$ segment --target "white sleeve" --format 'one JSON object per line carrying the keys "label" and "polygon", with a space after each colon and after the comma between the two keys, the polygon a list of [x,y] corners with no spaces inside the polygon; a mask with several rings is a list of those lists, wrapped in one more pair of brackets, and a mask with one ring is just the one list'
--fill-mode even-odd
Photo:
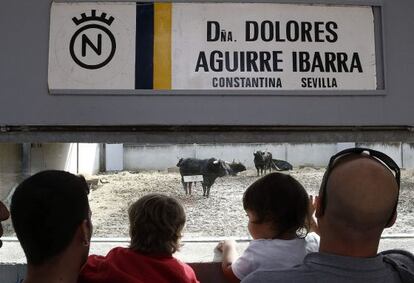
{"label": "white sleeve", "polygon": [[312,233],[307,233],[309,234],[305,237],[306,245],[306,252],[309,253],[313,252],[317,252],[319,251],[319,247],[320,239],[319,235],[314,232],[310,232]]}
{"label": "white sleeve", "polygon": [[252,249],[252,241],[244,252],[237,260],[232,263],[231,267],[234,274],[239,280],[241,280],[248,275],[257,269],[257,264],[255,261],[255,257],[254,246]]}

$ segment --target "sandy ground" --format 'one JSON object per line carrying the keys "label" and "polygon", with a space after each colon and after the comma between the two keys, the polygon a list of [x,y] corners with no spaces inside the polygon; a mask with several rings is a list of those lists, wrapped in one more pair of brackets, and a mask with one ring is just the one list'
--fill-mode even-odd
{"label": "sandy ground", "polygon": [[[158,192],[175,197],[184,204],[187,216],[187,222],[184,232],[185,237],[227,237],[231,236],[240,237],[248,237],[247,218],[242,207],[242,196],[245,189],[257,179],[255,170],[248,170],[236,176],[229,176],[217,179],[210,192],[210,198],[202,197],[202,189],[200,183],[195,187],[192,195],[185,195],[178,172],[154,171],[105,173],[88,177],[88,180],[96,181],[90,194],[90,203],[93,214],[94,237],[128,237],[128,225],[127,208],[131,203],[147,193]],[[407,233],[414,234],[414,171],[403,171],[403,175],[398,209],[398,222],[391,228],[384,231],[388,234]],[[305,167],[288,172],[302,183],[309,193],[314,195],[318,192],[324,169]],[[5,235],[13,235],[10,223],[6,222]]]}
{"label": "sandy ground", "polygon": [[[93,177],[99,179],[98,184],[90,194],[90,202],[93,213],[94,235],[102,237],[123,236],[128,236],[128,220],[126,211],[129,204],[145,194],[153,192],[163,193],[177,198],[183,203],[187,216],[187,222],[184,235],[188,237],[232,236],[248,237],[247,224],[247,218],[242,207],[242,196],[245,189],[257,179],[255,170],[249,170],[239,174],[239,176],[230,176],[217,179],[211,190],[209,198],[203,197],[201,185],[197,184],[191,196],[185,194],[181,185],[179,173],[159,172],[155,171],[135,172],[121,172],[113,174],[98,175]],[[384,233],[414,233],[414,202],[414,172],[404,171],[400,195],[397,224]],[[309,194],[317,194],[324,170],[306,167],[288,172],[303,184]]]}

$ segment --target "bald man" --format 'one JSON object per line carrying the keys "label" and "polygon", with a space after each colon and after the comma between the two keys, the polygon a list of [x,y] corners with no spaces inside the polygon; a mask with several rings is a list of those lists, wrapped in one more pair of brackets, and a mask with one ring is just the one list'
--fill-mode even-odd
{"label": "bald man", "polygon": [[[318,253],[312,253],[305,257],[303,264],[291,269],[278,271],[258,271],[245,278],[241,283],[282,282],[328,282],[341,283],[350,282],[355,283],[402,282],[396,269],[384,261],[384,255],[376,254],[383,229],[393,225],[396,219],[396,208],[399,192],[399,168],[392,159],[386,156],[386,161],[391,164],[390,168],[386,167],[383,162],[364,153],[356,152],[349,149],[340,153],[332,158],[324,177],[316,204],[316,215],[320,232],[320,248]],[[381,158],[385,154],[379,153]]]}
{"label": "bald man", "polygon": [[[3,221],[7,220],[9,217],[9,212],[5,205],[0,201],[0,238],[3,234],[3,229],[1,223]],[[2,242],[0,239],[0,247],[2,246]]]}

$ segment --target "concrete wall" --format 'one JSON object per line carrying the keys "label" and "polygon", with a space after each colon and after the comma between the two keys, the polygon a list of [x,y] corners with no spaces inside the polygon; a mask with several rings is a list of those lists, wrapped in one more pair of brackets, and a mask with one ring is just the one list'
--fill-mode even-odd
{"label": "concrete wall", "polygon": [[[9,143],[0,143],[0,200],[9,205],[12,191],[22,180],[28,176],[43,170],[53,169],[69,171],[75,174],[91,175],[99,172],[99,161],[100,155],[99,144],[56,143],[34,144],[28,144],[28,156],[26,156],[27,167],[28,171],[26,173],[23,163],[23,144]],[[77,160],[79,155],[79,161]]]}
{"label": "concrete wall", "polygon": [[68,171],[72,173],[77,173],[77,144],[73,143],[48,143],[44,144],[32,144],[31,155],[31,174],[34,174],[40,171],[54,169],[59,170],[63,170]]}
{"label": "concrete wall", "polygon": [[123,144],[106,144],[105,149],[105,159],[106,171],[119,171],[124,169],[124,149]]}
{"label": "concrete wall", "polygon": [[200,158],[209,158],[214,157],[222,159],[230,162],[234,160],[243,164],[248,167],[254,167],[253,159],[254,159],[253,153],[258,150],[271,152],[274,159],[284,159],[287,157],[286,144],[262,144],[258,143],[256,144],[238,144],[216,145],[200,145],[198,148],[197,153],[195,157]]}
{"label": "concrete wall", "polygon": [[[55,169],[68,171],[76,174],[77,173],[88,175],[95,174],[99,171],[99,144],[56,143],[46,143],[44,144],[33,144],[29,145],[30,156],[28,157],[29,175],[34,174],[42,170]],[[24,170],[22,162],[23,158],[22,151],[22,144],[14,144],[0,143],[0,199],[8,202],[7,198],[11,190],[26,176]],[[79,163],[77,159],[78,153],[79,155]]]}
{"label": "concrete wall", "polygon": [[80,143],[78,144],[79,148],[79,161],[78,166],[79,164],[78,173],[81,174],[86,175],[90,175],[95,174],[99,172],[100,164],[100,153],[101,155],[99,144],[93,143]]}
{"label": "concrete wall", "polygon": [[0,145],[0,200],[5,201],[11,189],[21,180],[22,170],[22,147],[18,144],[14,144],[4,143]]}
{"label": "concrete wall", "polygon": [[124,170],[149,169],[163,169],[176,166],[176,165],[180,157],[197,157],[199,146],[195,144],[193,145],[166,145],[168,146],[160,145],[125,145],[124,146]]}
{"label": "concrete wall", "polygon": [[[300,144],[294,145],[284,144],[258,144],[224,144],[216,145],[196,144],[174,145],[141,145],[125,144],[124,147],[123,165],[125,170],[135,170],[150,169],[163,170],[170,167],[175,167],[180,158],[197,158],[204,159],[214,157],[229,161],[234,161],[241,162],[248,167],[254,167],[253,158],[253,152],[260,150],[272,152],[273,158],[292,161],[293,166],[299,166],[304,164],[308,164],[314,166],[323,166],[331,153],[335,152],[336,148],[336,144],[314,144],[308,145]],[[106,160],[116,160],[116,155],[120,152],[106,149]],[[310,150],[315,152],[311,155],[305,154]],[[107,165],[107,170],[122,170],[120,169],[113,169]]]}
{"label": "concrete wall", "polygon": [[199,158],[201,159],[213,157],[219,158],[230,162],[234,160],[243,163],[246,167],[254,168],[253,157],[253,152],[260,150],[271,151],[273,158],[286,160],[296,167],[301,166],[308,166],[321,167],[326,166],[329,160],[330,156],[343,149],[356,146],[363,147],[367,147],[379,150],[387,154],[395,160],[401,167],[409,169],[414,167],[414,148],[411,144],[395,143],[357,143],[349,142],[347,143],[328,143],[306,144],[290,144],[286,143],[264,144],[257,143],[253,144],[235,144],[209,145],[203,144],[199,145],[195,144],[191,145],[124,145],[124,170],[135,170],[152,169],[163,170],[170,167],[175,167],[179,158]]}
{"label": "concrete wall", "polygon": [[40,171],[51,169],[64,170],[76,174],[83,174],[87,175],[96,174],[99,170],[99,144],[71,143],[47,143],[45,144],[32,144],[31,155],[31,173],[33,174]]}
{"label": "concrete wall", "polygon": [[295,166],[314,166],[319,167],[327,165],[330,156],[337,152],[337,144],[288,144],[287,147],[288,153],[287,155],[288,159],[287,160]]}
{"label": "concrete wall", "polygon": [[414,144],[403,144],[402,146],[402,150],[403,164],[404,168],[414,168]]}

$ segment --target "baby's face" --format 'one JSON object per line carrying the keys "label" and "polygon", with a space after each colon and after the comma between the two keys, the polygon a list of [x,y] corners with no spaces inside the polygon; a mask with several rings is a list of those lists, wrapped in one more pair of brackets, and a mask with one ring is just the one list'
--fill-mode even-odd
{"label": "baby's face", "polygon": [[255,212],[250,210],[246,210],[246,213],[248,217],[248,228],[249,232],[253,239],[273,239],[276,233],[275,232],[273,226],[271,222],[265,222],[257,223],[257,216]]}

